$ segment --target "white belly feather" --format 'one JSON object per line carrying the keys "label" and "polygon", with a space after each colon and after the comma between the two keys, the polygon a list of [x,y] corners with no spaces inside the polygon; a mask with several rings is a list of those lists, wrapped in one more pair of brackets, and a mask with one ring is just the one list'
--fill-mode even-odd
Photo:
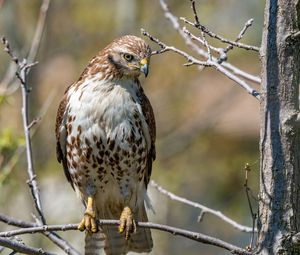
{"label": "white belly feather", "polygon": [[[143,178],[147,160],[147,154],[150,148],[150,138],[148,126],[143,115],[137,94],[138,90],[137,84],[126,82],[119,84],[102,84],[98,81],[94,82],[90,80],[81,85],[83,89],[76,90],[76,88],[70,90],[69,94],[69,98],[67,122],[67,155],[68,167],[75,186],[82,197],[85,198],[89,195],[96,195],[98,203],[104,204],[112,202],[121,206],[126,203],[134,208],[142,203],[144,199],[145,188]],[[109,184],[109,193],[106,188]]]}

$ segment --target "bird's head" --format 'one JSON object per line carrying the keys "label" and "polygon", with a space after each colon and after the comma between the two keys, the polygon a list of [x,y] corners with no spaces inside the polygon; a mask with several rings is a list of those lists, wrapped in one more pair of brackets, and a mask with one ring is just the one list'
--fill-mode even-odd
{"label": "bird's head", "polygon": [[130,35],[126,35],[113,41],[109,46],[107,57],[110,64],[114,66],[115,70],[123,77],[136,78],[142,73],[146,76],[148,75],[150,62],[151,50],[149,46],[145,41],[138,37]]}

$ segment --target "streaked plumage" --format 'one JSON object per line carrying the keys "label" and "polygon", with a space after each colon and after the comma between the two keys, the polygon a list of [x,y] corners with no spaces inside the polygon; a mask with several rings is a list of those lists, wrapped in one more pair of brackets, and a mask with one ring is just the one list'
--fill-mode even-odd
{"label": "streaked plumage", "polygon": [[[119,219],[124,207],[129,207],[133,214],[134,219],[138,221],[147,221],[147,217],[144,204],[148,182],[151,174],[152,162],[155,158],[155,122],[152,107],[141,86],[138,77],[141,72],[148,73],[147,64],[150,58],[151,52],[150,47],[140,38],[133,36],[125,36],[115,40],[95,56],[88,65],[77,82],[68,87],[58,109],[56,125],[57,151],[58,161],[63,165],[66,177],[86,205],[89,197],[93,198],[93,209],[98,219]],[[130,250],[138,252],[150,252],[153,247],[150,229],[139,229],[127,239],[115,228],[109,227],[103,227],[102,232],[94,234],[88,232],[86,238],[86,254],[98,254],[98,248],[104,247],[106,254],[118,255],[125,254]],[[87,208],[86,214],[91,218]],[[125,232],[128,232],[125,225]]]}

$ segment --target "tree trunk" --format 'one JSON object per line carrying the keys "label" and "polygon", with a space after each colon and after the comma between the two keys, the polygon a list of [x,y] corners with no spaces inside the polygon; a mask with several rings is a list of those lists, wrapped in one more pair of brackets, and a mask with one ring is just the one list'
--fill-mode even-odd
{"label": "tree trunk", "polygon": [[262,71],[261,122],[260,147],[261,158],[260,171],[261,175],[260,182],[260,194],[258,227],[259,231],[258,240],[258,254],[264,255],[283,254],[300,255],[300,247],[292,243],[293,235],[300,231],[300,164],[299,123],[297,126],[297,118],[299,111],[299,84],[300,62],[300,37],[298,32],[300,27],[300,0],[266,0],[265,15],[265,20],[261,51]]}

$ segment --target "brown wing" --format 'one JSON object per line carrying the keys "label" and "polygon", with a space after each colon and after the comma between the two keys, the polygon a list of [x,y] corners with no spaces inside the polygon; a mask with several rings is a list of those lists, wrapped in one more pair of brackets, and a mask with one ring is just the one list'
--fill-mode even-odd
{"label": "brown wing", "polygon": [[64,169],[65,176],[72,186],[74,189],[74,186],[68,169],[66,155],[66,139],[67,135],[66,130],[66,122],[67,100],[68,100],[67,96],[67,92],[70,86],[69,86],[65,92],[64,96],[61,102],[60,103],[57,113],[55,130],[56,134],[56,153],[58,162],[62,164]]}
{"label": "brown wing", "polygon": [[139,97],[140,97],[143,114],[148,125],[151,141],[151,145],[149,153],[148,152],[147,169],[144,179],[146,187],[147,188],[148,183],[149,183],[152,170],[152,162],[155,160],[156,156],[155,144],[156,136],[156,128],[155,119],[152,106],[151,105],[149,100],[146,95],[145,95],[142,87],[140,85],[140,93]]}

